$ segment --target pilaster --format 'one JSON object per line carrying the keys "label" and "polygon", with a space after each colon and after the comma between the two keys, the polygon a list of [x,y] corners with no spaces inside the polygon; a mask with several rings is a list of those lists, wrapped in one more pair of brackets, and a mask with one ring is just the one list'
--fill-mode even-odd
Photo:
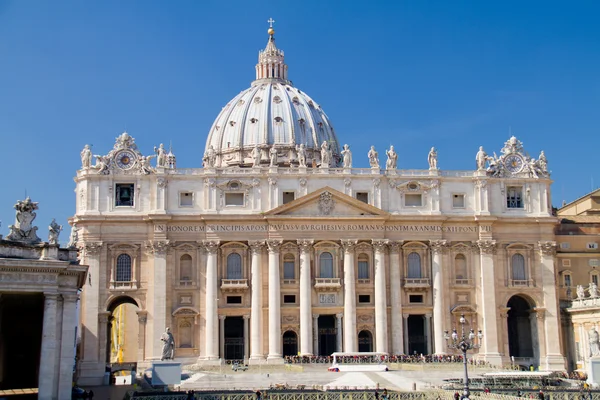
{"label": "pilaster", "polygon": [[355,254],[354,250],[358,240],[341,240],[344,251],[344,337],[344,352],[354,352],[358,351],[357,340],[356,309],[356,290],[355,267],[354,258]]}
{"label": "pilaster", "polygon": [[387,318],[387,307],[386,300],[387,296],[386,287],[385,262],[385,252],[388,244],[388,240],[374,240],[372,242],[375,252],[375,261],[374,265],[375,269],[375,317],[376,351],[388,353]]}
{"label": "pilaster", "polygon": [[262,343],[262,276],[261,272],[262,258],[262,253],[265,246],[265,241],[249,241],[252,255],[251,266],[251,284],[252,288],[251,297],[251,322],[250,333],[251,337],[250,344],[250,360],[260,360],[264,358],[263,354]]}
{"label": "pilaster", "polygon": [[400,267],[402,241],[390,242],[390,285],[391,315],[392,352],[395,354],[404,354],[403,337],[403,321],[402,317],[401,292],[399,289],[401,286],[401,265]]}
{"label": "pilaster", "polygon": [[55,370],[55,361],[59,354],[60,348],[57,342],[57,312],[59,295],[56,293],[44,293],[44,307],[42,337],[38,386],[39,384],[39,393],[38,398],[44,400],[52,400],[57,399],[57,386]]}
{"label": "pilaster", "polygon": [[203,241],[207,256],[206,267],[206,282],[205,319],[206,323],[205,332],[205,348],[204,359],[209,360],[214,360],[218,359],[217,346],[218,327],[217,324],[217,298],[218,294],[217,269],[217,254],[219,246],[219,241]]}
{"label": "pilaster", "polygon": [[160,360],[162,353],[162,345],[160,339],[167,326],[167,306],[166,302],[167,294],[167,251],[170,245],[169,240],[156,240],[146,243],[146,251],[153,256],[153,283],[149,291],[148,302],[150,332],[149,343],[151,346],[149,350],[148,358],[152,360]]}
{"label": "pilaster", "polygon": [[442,261],[443,255],[447,248],[447,244],[446,240],[431,241],[430,246],[432,254],[432,274],[433,306],[433,328],[434,348],[435,354],[445,354],[444,326],[443,324],[444,318],[444,300],[445,296],[443,270]]}
{"label": "pilaster", "polygon": [[271,362],[277,362],[282,361],[281,324],[281,314],[280,271],[280,248],[282,244],[282,240],[268,240],[267,243],[269,251],[269,349],[268,360]]}
{"label": "pilaster", "polygon": [[300,355],[312,355],[313,351],[312,334],[312,322],[311,318],[312,310],[312,294],[311,281],[310,254],[314,241],[307,239],[302,239],[297,241],[300,249]]}
{"label": "pilaster", "polygon": [[494,255],[496,251],[496,240],[479,240],[476,243],[480,250],[481,286],[481,297],[480,301],[483,316],[483,345],[484,351],[483,355],[484,359],[494,365],[501,365],[501,357],[498,350],[498,329],[496,319],[497,306],[495,288],[496,283],[495,278],[495,274]]}
{"label": "pilaster", "polygon": [[75,328],[77,325],[77,320],[76,307],[78,296],[76,293],[62,293],[63,300],[62,321],[62,326],[59,327],[62,331],[61,340],[62,344],[60,348],[60,361],[58,381],[58,399],[70,398],[72,393],[73,371],[73,366],[75,358],[75,348],[73,344],[75,343]]}

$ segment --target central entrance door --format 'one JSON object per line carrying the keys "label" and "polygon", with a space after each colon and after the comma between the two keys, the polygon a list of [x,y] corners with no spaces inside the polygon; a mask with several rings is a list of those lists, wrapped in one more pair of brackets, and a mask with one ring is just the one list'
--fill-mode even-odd
{"label": "central entrance door", "polygon": [[318,319],[319,348],[318,355],[323,356],[329,356],[333,353],[337,351],[336,344],[337,329],[336,328],[336,319],[334,315],[321,315]]}
{"label": "central entrance door", "polygon": [[228,317],[225,318],[224,325],[224,358],[227,360],[244,360],[244,324],[243,317]]}
{"label": "central entrance door", "polygon": [[283,356],[294,356],[298,354],[298,345],[297,336],[295,332],[291,331],[286,331],[283,335]]}
{"label": "central entrance door", "polygon": [[419,354],[427,354],[427,339],[425,329],[425,315],[409,315],[407,323],[408,323],[408,341],[409,353],[410,355]]}

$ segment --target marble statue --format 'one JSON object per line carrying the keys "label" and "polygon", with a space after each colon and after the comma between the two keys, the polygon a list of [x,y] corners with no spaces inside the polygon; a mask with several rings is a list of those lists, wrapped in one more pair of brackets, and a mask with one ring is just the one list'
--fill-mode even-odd
{"label": "marble statue", "polygon": [[278,154],[277,149],[273,146],[272,146],[269,151],[270,163],[269,167],[274,167],[278,166],[278,160],[277,162]]}
{"label": "marble statue", "polygon": [[595,282],[590,282],[589,285],[588,289],[589,295],[591,298],[595,298],[598,297],[598,288]]}
{"label": "marble statue", "polygon": [[577,299],[584,299],[585,297],[585,288],[582,286],[584,285],[577,285],[576,293],[577,295]]}
{"label": "marble statue", "polygon": [[306,154],[305,145],[303,144],[298,145],[296,147],[297,155],[300,167],[306,167]]}
{"label": "marble statue", "polygon": [[167,155],[165,148],[164,150],[164,145],[161,143],[158,148],[155,145],[154,150],[157,156],[156,166],[159,167],[166,167]]}
{"label": "marble statue", "polygon": [[332,151],[331,151],[329,143],[326,141],[324,141],[321,146],[321,168],[327,168],[330,166]]}
{"label": "marble statue", "polygon": [[544,151],[542,150],[539,156],[538,160],[538,164],[539,168],[542,173],[546,174],[548,173],[547,164],[547,160]]}
{"label": "marble statue", "polygon": [[486,163],[488,159],[488,157],[482,146],[480,146],[476,156],[476,160],[477,170],[481,171],[485,170]]}
{"label": "marble statue", "polygon": [[390,149],[386,151],[387,158],[386,165],[386,169],[388,170],[392,170],[397,168],[397,160],[398,156],[394,149],[394,145],[390,145]]}
{"label": "marble statue", "polygon": [[593,357],[600,356],[600,336],[595,327],[593,327],[589,330],[588,335],[589,344],[590,356]]}
{"label": "marble statue", "polygon": [[203,164],[205,168],[213,168],[215,167],[216,157],[216,153],[212,144],[211,144],[207,150],[205,152],[203,158]]}
{"label": "marble statue", "polygon": [[140,156],[140,171],[145,174],[149,174],[153,172],[154,172],[154,170],[151,165],[150,160],[156,155],[142,156],[144,155]]}
{"label": "marble statue", "polygon": [[62,225],[57,224],[55,220],[56,219],[52,219],[48,229],[49,229],[48,243],[53,245],[57,245],[58,244],[58,240],[60,233],[62,230]]}
{"label": "marble statue", "polygon": [[96,164],[95,162],[94,168],[96,169],[98,174],[104,174],[108,173],[109,161],[109,157],[100,155],[93,155],[96,159]]}
{"label": "marble statue", "polygon": [[75,223],[74,223],[71,228],[70,236],[69,241],[67,245],[68,248],[73,249],[77,247],[78,241],[78,233],[79,229],[77,227]]}
{"label": "marble statue", "polygon": [[258,167],[260,166],[261,156],[261,149],[260,149],[257,144],[253,149],[251,153],[251,157],[253,158],[253,167]]}
{"label": "marble statue", "polygon": [[437,170],[437,152],[433,146],[428,154],[428,158],[429,168],[431,170]]}
{"label": "marble statue", "polygon": [[88,169],[91,167],[92,153],[90,149],[89,145],[86,144],[81,152],[81,156],[82,168],[84,169]]}
{"label": "marble statue", "polygon": [[174,360],[174,338],[168,326],[165,331],[161,336],[160,340],[163,341],[163,346],[161,358],[161,361],[168,360]]}
{"label": "marble statue", "polygon": [[534,158],[530,158],[526,163],[525,165],[529,172],[530,176],[531,177],[535,178],[539,178],[538,173],[538,166],[537,162]]}
{"label": "marble statue", "polygon": [[343,167],[346,168],[352,168],[352,153],[350,149],[348,144],[344,144],[344,148],[341,152],[341,153],[343,157]]}
{"label": "marble statue", "polygon": [[34,211],[38,209],[38,202],[32,202],[28,196],[24,201],[19,201],[14,206],[16,212],[14,225],[10,225],[9,228],[12,231],[7,235],[6,240],[10,240],[34,243],[40,242],[42,240],[37,236],[36,232],[38,228],[32,224],[34,219],[36,218],[36,214]]}
{"label": "marble statue", "polygon": [[371,146],[371,147],[368,153],[369,163],[371,168],[379,168],[379,165],[378,152],[376,151],[374,146]]}

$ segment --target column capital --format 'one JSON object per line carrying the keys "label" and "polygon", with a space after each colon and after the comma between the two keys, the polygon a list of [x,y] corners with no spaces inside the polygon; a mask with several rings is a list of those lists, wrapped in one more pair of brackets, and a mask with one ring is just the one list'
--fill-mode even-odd
{"label": "column capital", "polygon": [[144,324],[146,324],[147,320],[147,311],[137,311],[136,313],[138,317],[138,322]]}
{"label": "column capital", "polygon": [[109,318],[111,315],[111,313],[107,312],[102,312],[98,313],[98,322],[101,323],[107,323],[109,322]]}
{"label": "column capital", "polygon": [[218,315],[218,318],[220,321],[224,321],[226,317],[225,315]]}
{"label": "column capital", "polygon": [[338,320],[342,318],[343,317],[343,313],[337,313],[336,315],[336,319],[338,319]]}
{"label": "column capital", "polygon": [[494,240],[478,240],[476,243],[479,248],[481,254],[484,255],[482,254],[492,255],[496,253],[496,241]]}
{"label": "column capital", "polygon": [[263,240],[256,240],[252,241],[249,241],[248,243],[251,249],[252,254],[260,254],[263,250],[265,246],[265,241]]}
{"label": "column capital", "polygon": [[83,249],[86,256],[89,256],[98,255],[103,245],[103,242],[99,241],[97,242],[84,242],[82,246],[82,250]]}
{"label": "column capital", "polygon": [[61,295],[64,301],[69,302],[75,302],[78,300],[79,296],[77,293],[61,293]]}
{"label": "column capital", "polygon": [[203,240],[202,244],[205,250],[208,254],[216,254],[219,247],[219,243],[221,243],[217,240]]}
{"label": "column capital", "polygon": [[434,240],[430,241],[430,247],[433,254],[443,254],[447,249],[447,241],[445,240]]}
{"label": "column capital", "polygon": [[312,318],[314,319],[318,319],[320,315],[318,314],[312,314]]}
{"label": "column capital", "polygon": [[267,240],[267,244],[269,252],[272,253],[279,253],[281,245],[282,245],[283,241],[281,240]]}
{"label": "column capital", "polygon": [[539,250],[541,255],[544,256],[552,256],[556,255],[557,242],[553,241],[539,241],[538,244]]}
{"label": "column capital", "polygon": [[427,319],[431,319],[432,318],[432,314],[430,313],[426,313],[425,316]]}
{"label": "column capital", "polygon": [[500,307],[498,311],[501,318],[506,319],[508,318],[508,312],[509,312],[511,308],[509,307]]}
{"label": "column capital", "polygon": [[250,319],[250,315],[246,314],[247,315],[243,315],[243,319],[245,320],[249,320]]}
{"label": "column capital", "polygon": [[49,292],[44,292],[44,296],[45,300],[49,301],[53,301],[55,302],[59,300],[59,293]]}
{"label": "column capital", "polygon": [[171,242],[168,240],[158,240],[156,241],[152,241],[148,242],[145,244],[145,248],[148,253],[150,253],[161,256],[166,254],[170,246],[171,248]]}
{"label": "column capital", "polygon": [[539,320],[543,321],[545,318],[546,312],[546,308],[540,307],[535,307],[532,312],[532,314],[535,314],[536,318]]}
{"label": "column capital", "polygon": [[343,248],[345,253],[349,253],[353,251],[356,246],[358,242],[358,240],[352,239],[342,239],[341,241],[341,245]]}
{"label": "column capital", "polygon": [[372,239],[372,244],[374,248],[376,253],[384,253],[389,243],[389,240],[385,239]]}
{"label": "column capital", "polygon": [[297,242],[301,252],[307,252],[311,250],[314,243],[314,240],[310,239],[298,239]]}
{"label": "column capital", "polygon": [[402,315],[403,319],[408,319],[410,315],[411,314],[405,314],[403,313]]}
{"label": "column capital", "polygon": [[402,245],[404,241],[400,240],[401,241],[391,241],[389,242],[390,252],[393,254],[401,253],[400,252],[402,248]]}

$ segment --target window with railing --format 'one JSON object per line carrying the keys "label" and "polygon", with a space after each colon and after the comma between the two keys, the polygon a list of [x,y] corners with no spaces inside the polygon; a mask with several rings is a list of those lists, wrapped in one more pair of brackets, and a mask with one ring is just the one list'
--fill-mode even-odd
{"label": "window with railing", "polygon": [[421,258],[419,254],[415,252],[413,252],[408,255],[408,263],[407,278],[422,278],[421,263]]}
{"label": "window with railing", "polygon": [[236,253],[232,253],[227,256],[226,267],[226,275],[227,279],[242,279],[242,259],[240,254]]}
{"label": "window with railing", "polygon": [[130,282],[132,277],[132,266],[131,257],[126,254],[122,254],[117,257],[116,267],[115,282]]}
{"label": "window with railing", "polygon": [[179,271],[180,286],[192,285],[192,257],[187,254],[180,256]]}
{"label": "window with railing", "polygon": [[319,258],[319,273],[320,271],[319,278],[334,278],[333,269],[333,255],[329,252],[322,252]]}

